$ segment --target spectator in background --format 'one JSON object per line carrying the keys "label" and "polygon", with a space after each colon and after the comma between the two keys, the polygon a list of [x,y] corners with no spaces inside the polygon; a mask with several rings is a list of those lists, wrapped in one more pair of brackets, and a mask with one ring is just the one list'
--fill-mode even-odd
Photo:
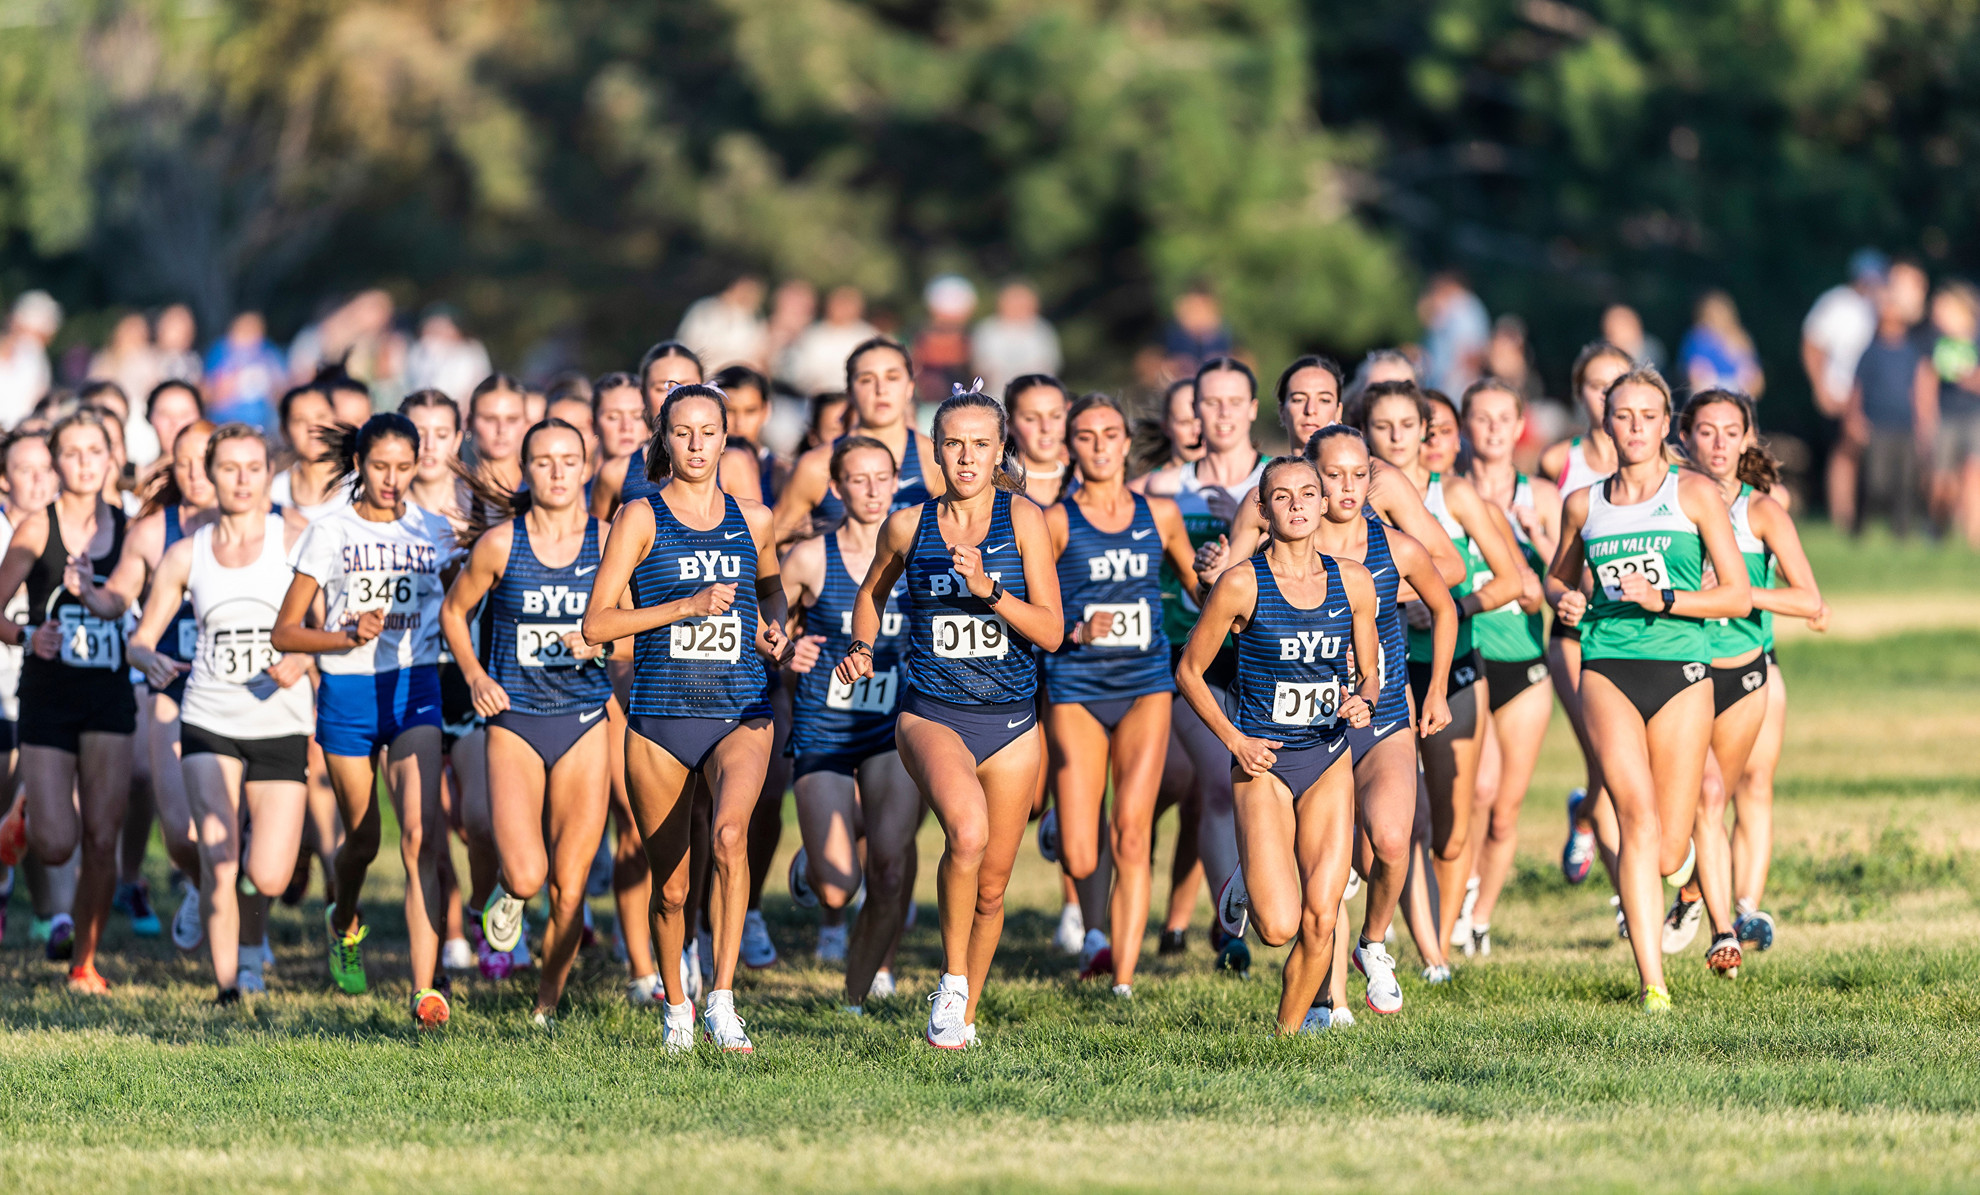
{"label": "spectator in background", "polygon": [[[114,322],[107,344],[90,358],[87,368],[88,379],[114,381],[125,396],[147,396],[159,380],[156,357],[152,347],[150,324],[141,313],[129,313]],[[128,460],[141,471],[158,459],[162,451],[149,424],[144,420],[142,411],[128,411],[123,430]]]}
{"label": "spectator in background", "polygon": [[376,410],[395,410],[406,390],[404,378],[407,348],[404,338],[394,326],[395,305],[387,291],[375,288],[360,292],[298,335],[291,345],[288,363],[291,378],[298,383],[306,381],[326,366],[335,365],[367,385],[373,394]]}
{"label": "spectator in background", "polygon": [[267,435],[276,430],[273,401],[286,381],[288,360],[267,338],[265,320],[259,312],[249,311],[235,315],[226,336],[210,350],[205,368],[210,417],[215,424],[237,421],[248,423]]}
{"label": "spectator in background", "polygon": [[1369,386],[1382,382],[1401,381],[1416,383],[1419,377],[1417,365],[1406,352],[1398,348],[1381,348],[1370,351],[1360,362],[1343,398],[1343,418],[1351,422],[1356,417],[1346,413],[1357,408],[1362,395]]}
{"label": "spectator in background", "polygon": [[1524,320],[1517,315],[1505,314],[1495,320],[1485,356],[1485,372],[1499,381],[1529,404],[1541,397],[1542,387],[1537,373],[1532,366]]}
{"label": "spectator in background", "polygon": [[765,295],[765,283],[753,274],[736,277],[721,293],[699,299],[688,307],[676,332],[676,338],[694,351],[711,370],[730,364],[743,364],[761,370],[767,362],[768,328],[760,313]]}
{"label": "spectator in background", "polygon": [[[203,397],[192,383],[176,379],[167,379],[160,382],[144,396],[143,415],[154,442],[160,445],[175,444],[179,432],[204,416]],[[171,454],[161,450],[159,458],[154,464],[153,472],[171,465]]]}
{"label": "spectator in background", "polygon": [[813,394],[842,390],[846,383],[846,357],[855,346],[877,334],[876,329],[865,318],[865,298],[859,289],[850,285],[835,287],[826,297],[823,319],[805,328],[788,347],[778,368],[778,376],[802,393]]}
{"label": "spectator in background", "polygon": [[1418,317],[1424,327],[1422,385],[1456,396],[1481,375],[1491,333],[1490,319],[1484,304],[1467,286],[1461,273],[1451,269],[1433,275],[1418,302]]}
{"label": "spectator in background", "polygon": [[1741,324],[1731,296],[1722,290],[1711,290],[1701,297],[1696,308],[1694,325],[1679,346],[1679,367],[1692,392],[1717,387],[1738,390],[1758,400],[1764,390],[1764,376],[1750,337]]}
{"label": "spectator in background", "polygon": [[61,326],[62,312],[60,305],[44,291],[35,290],[22,293],[13,304],[5,334],[0,336],[0,427],[11,429],[31,413],[48,392],[52,379],[48,346]]}
{"label": "spectator in background", "polygon": [[[1921,466],[1929,460],[1937,419],[1938,379],[1925,343],[1914,333],[1916,310],[1900,286],[1887,285],[1879,299],[1876,333],[1858,360],[1855,383],[1844,420],[1844,432],[1863,459],[1864,507],[1876,502],[1885,506],[1895,535],[1909,535],[1921,490]],[[1860,510],[1851,531],[1860,534],[1864,513]]]}
{"label": "spectator in background", "polygon": [[1667,365],[1666,347],[1661,340],[1647,333],[1638,312],[1628,305],[1617,303],[1607,307],[1602,314],[1600,326],[1602,340],[1624,351],[1639,365],[1651,365],[1663,373]]}
{"label": "spectator in background", "polygon": [[203,363],[196,348],[197,326],[191,309],[184,304],[173,304],[164,309],[157,318],[154,336],[154,350],[160,380],[173,380],[199,384],[203,378]]}
{"label": "spectator in background", "polygon": [[1222,315],[1220,302],[1205,283],[1192,284],[1176,297],[1172,306],[1172,318],[1164,330],[1163,347],[1167,370],[1171,377],[1192,376],[1203,361],[1210,358],[1229,355],[1234,347],[1233,337]]}
{"label": "spectator in background", "polygon": [[815,319],[817,308],[817,291],[810,283],[801,279],[791,279],[780,284],[772,294],[769,318],[767,322],[765,353],[773,374],[779,381],[786,381],[781,372],[781,365],[791,345]]}
{"label": "spectator in background", "polygon": [[460,328],[454,310],[443,304],[429,308],[422,319],[419,338],[406,354],[405,383],[409,391],[435,388],[464,406],[474,388],[492,372],[490,357],[482,343],[466,336]]}
{"label": "spectator in background", "polygon": [[1941,287],[1931,301],[1932,365],[1938,380],[1938,431],[1933,444],[1932,505],[1935,522],[1944,528],[1959,525],[1969,546],[1980,548],[1980,345],[1980,293],[1970,283],[1956,282]]}
{"label": "spectator in background", "polygon": [[971,382],[972,353],[969,326],[978,302],[977,290],[967,279],[950,273],[931,280],[925,289],[924,296],[930,319],[914,339],[911,349],[916,368],[915,386],[919,401],[935,405],[950,396],[952,384]]}
{"label": "spectator in background", "polygon": [[1840,433],[1841,421],[1849,404],[1859,358],[1876,334],[1878,296],[1890,266],[1885,256],[1873,249],[1860,249],[1849,261],[1850,283],[1834,286],[1820,296],[1803,321],[1801,355],[1817,412],[1826,421],[1833,443],[1825,477],[1830,516],[1839,526],[1851,526],[1855,523],[1858,455],[1853,444]]}
{"label": "spectator in background", "polygon": [[1057,376],[1063,364],[1060,342],[1053,325],[1041,316],[1039,295],[1028,283],[1012,280],[999,289],[994,314],[978,322],[971,336],[970,351],[973,374],[984,379],[984,393],[997,395],[1015,378],[1032,372]]}

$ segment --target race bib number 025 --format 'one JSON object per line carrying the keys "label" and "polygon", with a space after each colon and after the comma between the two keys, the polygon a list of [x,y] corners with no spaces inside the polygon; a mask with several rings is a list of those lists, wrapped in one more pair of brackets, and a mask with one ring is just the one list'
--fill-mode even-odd
{"label": "race bib number 025", "polygon": [[1278,725],[1331,727],[1336,724],[1341,695],[1341,687],[1338,681],[1320,682],[1280,682],[1274,687],[1273,722]]}
{"label": "race bib number 025", "polygon": [[834,677],[829,686],[826,703],[829,709],[870,714],[888,714],[894,712],[898,691],[897,670],[890,669],[861,678],[849,685],[843,684]]}
{"label": "race bib number 025", "polygon": [[1006,624],[998,616],[982,617],[960,614],[943,614],[932,617],[933,652],[938,658],[959,659],[1002,658],[1010,648]]}
{"label": "race bib number 025", "polygon": [[1082,619],[1090,623],[1098,613],[1112,614],[1111,624],[1106,635],[1092,639],[1091,645],[1097,647],[1146,649],[1150,646],[1152,632],[1150,611],[1146,601],[1129,604],[1089,604],[1084,607]]}
{"label": "race bib number 025", "polygon": [[1615,557],[1597,564],[1594,571],[1609,601],[1625,601],[1622,586],[1626,577],[1632,574],[1640,575],[1654,589],[1669,587],[1669,574],[1664,558],[1658,552],[1647,552],[1641,554]]}
{"label": "race bib number 025", "polygon": [[60,662],[71,667],[97,669],[115,669],[120,663],[121,628],[117,622],[99,619],[78,605],[66,605],[59,610],[58,616],[61,633]]}
{"label": "race bib number 025", "polygon": [[567,644],[564,637],[579,630],[578,623],[520,623],[516,625],[515,656],[518,665],[529,668],[574,667],[579,663]]}
{"label": "race bib number 025", "polygon": [[706,617],[690,622],[673,624],[670,628],[669,657],[677,659],[735,663],[740,659],[743,640],[741,616],[732,614]]}

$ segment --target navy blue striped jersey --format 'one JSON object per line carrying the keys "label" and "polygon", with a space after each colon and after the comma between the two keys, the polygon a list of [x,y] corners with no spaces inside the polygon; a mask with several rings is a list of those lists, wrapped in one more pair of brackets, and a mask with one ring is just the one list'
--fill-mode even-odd
{"label": "navy blue striped jersey", "polygon": [[[158,642],[158,649],[161,654],[178,661],[189,663],[195,658],[198,628],[190,600],[185,600]],[[179,505],[174,504],[164,508],[164,532],[162,553],[185,536]]]}
{"label": "navy blue striped jersey", "polygon": [[1376,706],[1372,712],[1373,726],[1378,730],[1394,719],[1407,719],[1409,714],[1406,660],[1407,636],[1397,599],[1401,582],[1400,570],[1390,550],[1387,525],[1364,503],[1367,543],[1363,561],[1373,579],[1377,601],[1377,628],[1382,657],[1377,662],[1381,686]]}
{"label": "navy blue striped jersey", "polygon": [[[940,499],[924,501],[906,564],[908,637],[905,665],[907,686],[926,696],[955,703],[1001,704],[1033,699],[1039,677],[1031,643],[997,616],[983,600],[968,593],[964,580],[951,569],[951,555],[941,533],[937,515]],[[1012,495],[1001,490],[995,492],[992,519],[980,546],[985,574],[1001,582],[1010,596],[1023,600],[1027,595],[1024,571],[1010,516]]]}
{"label": "navy blue striped jersey", "polygon": [[[897,485],[890,506],[890,513],[927,502],[930,496],[923,473],[918,444],[925,438],[910,427],[902,459],[897,464]],[[844,518],[844,504],[839,495],[829,486],[813,510],[813,525],[837,526]],[[835,448],[844,437],[840,437],[833,442]]]}
{"label": "navy blue striped jersey", "polygon": [[1256,601],[1246,626],[1237,636],[1236,716],[1233,724],[1245,735],[1279,741],[1288,750],[1320,746],[1345,733],[1348,724],[1338,716],[1340,703],[1353,692],[1348,663],[1353,627],[1352,606],[1340,581],[1340,572],[1333,557],[1320,556],[1327,577],[1323,601],[1315,608],[1294,607],[1284,596],[1263,552],[1252,558],[1256,579]]}
{"label": "navy blue striped jersey", "polygon": [[[1105,701],[1174,690],[1168,640],[1164,632],[1160,569],[1163,557],[1161,539],[1147,498],[1135,493],[1133,518],[1128,528],[1116,533],[1101,532],[1087,520],[1076,501],[1061,501],[1067,520],[1067,541],[1056,563],[1068,635],[1059,651],[1043,656],[1048,695],[1053,702]],[[1070,638],[1071,628],[1103,611],[1113,613],[1112,628],[1104,640],[1075,645]]]}
{"label": "navy blue striped jersey", "polygon": [[767,672],[754,644],[758,621],[756,548],[737,499],[724,493],[724,519],[714,528],[704,531],[687,527],[674,516],[661,493],[646,497],[656,522],[651,550],[633,571],[632,588],[636,606],[648,607],[686,598],[715,583],[735,584],[734,603],[724,615],[689,619],[637,634],[631,714],[669,717],[728,718],[767,716],[770,708],[766,699]]}
{"label": "navy blue striped jersey", "polygon": [[600,531],[597,519],[588,519],[580,553],[571,563],[559,569],[544,565],[534,551],[525,516],[512,522],[512,543],[501,578],[485,597],[481,645],[484,667],[507,694],[513,711],[529,715],[582,714],[601,707],[610,693],[610,682],[602,658],[584,661],[573,658],[563,636],[579,630],[600,556]]}
{"label": "navy blue striped jersey", "polygon": [[872,643],[872,674],[851,685],[843,685],[831,675],[853,641],[852,622],[857,596],[864,578],[848,573],[835,530],[824,535],[824,580],[814,603],[804,611],[805,634],[825,637],[817,665],[799,677],[793,701],[792,752],[799,755],[845,750],[880,730],[891,727],[898,712],[902,679],[901,654],[905,618],[897,603],[905,588],[904,579],[897,579],[883,606],[880,632]]}
{"label": "navy blue striped jersey", "polygon": [[643,444],[634,451],[628,459],[620,500],[621,506],[650,497],[658,492],[659,486],[647,477],[645,449]]}

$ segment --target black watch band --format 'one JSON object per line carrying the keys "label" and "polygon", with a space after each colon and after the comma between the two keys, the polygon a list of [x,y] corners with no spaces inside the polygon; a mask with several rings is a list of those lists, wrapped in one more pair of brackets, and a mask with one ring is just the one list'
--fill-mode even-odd
{"label": "black watch band", "polygon": [[1676,591],[1671,588],[1665,588],[1661,590],[1661,595],[1663,602],[1663,612],[1668,613],[1672,612],[1675,603]]}
{"label": "black watch band", "polygon": [[847,650],[848,654],[863,653],[871,659],[873,652],[871,645],[863,641],[854,640],[849,646]]}
{"label": "black watch band", "polygon": [[987,605],[994,607],[1003,599],[1007,592],[1000,580],[993,580],[992,589],[985,599]]}

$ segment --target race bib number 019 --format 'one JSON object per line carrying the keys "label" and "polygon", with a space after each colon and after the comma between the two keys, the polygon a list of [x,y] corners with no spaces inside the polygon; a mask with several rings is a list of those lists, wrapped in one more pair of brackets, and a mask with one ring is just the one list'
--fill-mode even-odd
{"label": "race bib number 019", "polygon": [[58,616],[61,633],[60,662],[71,667],[97,669],[114,669],[119,666],[122,632],[118,622],[98,619],[79,606],[70,605],[61,607]]}
{"label": "race bib number 019", "polygon": [[959,659],[1002,658],[1008,652],[1009,642],[1006,623],[997,616],[983,617],[959,614],[945,614],[932,617],[933,652],[938,658]]}
{"label": "race bib number 019", "polygon": [[275,664],[280,655],[272,646],[272,628],[228,628],[214,630],[207,654],[207,665],[220,681],[235,684],[246,684]]}
{"label": "race bib number 019", "polygon": [[691,622],[673,624],[670,628],[669,657],[677,659],[735,663],[740,659],[743,637],[740,615],[707,616]]}
{"label": "race bib number 019", "polygon": [[408,609],[414,605],[417,597],[417,582],[411,574],[384,572],[359,572],[347,576],[345,590],[345,608],[347,612],[355,614],[378,610]]}
{"label": "race bib number 019", "polygon": [[861,678],[849,685],[843,684],[834,677],[829,686],[826,703],[829,709],[870,714],[891,714],[895,709],[898,690],[897,670],[890,669]]}
{"label": "race bib number 019", "polygon": [[1320,682],[1279,682],[1275,687],[1272,719],[1275,724],[1291,726],[1317,726],[1330,727],[1336,724],[1341,695],[1341,687],[1338,681]]}
{"label": "race bib number 019", "polygon": [[1622,585],[1626,577],[1632,574],[1640,575],[1654,590],[1669,587],[1669,574],[1664,558],[1658,552],[1648,552],[1640,554],[1616,557],[1596,564],[1595,572],[1607,598],[1612,601],[1625,601]]}
{"label": "race bib number 019", "polygon": [[515,659],[520,666],[528,668],[573,667],[580,662],[573,654],[564,637],[579,630],[578,623],[518,623],[515,629]]}
{"label": "race bib number 019", "polygon": [[1130,604],[1089,604],[1084,607],[1083,620],[1090,622],[1098,613],[1112,614],[1111,624],[1106,635],[1092,639],[1089,645],[1097,647],[1146,649],[1150,646],[1152,631],[1150,611],[1145,600]]}

